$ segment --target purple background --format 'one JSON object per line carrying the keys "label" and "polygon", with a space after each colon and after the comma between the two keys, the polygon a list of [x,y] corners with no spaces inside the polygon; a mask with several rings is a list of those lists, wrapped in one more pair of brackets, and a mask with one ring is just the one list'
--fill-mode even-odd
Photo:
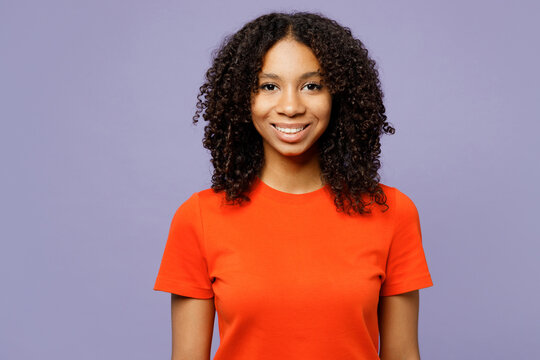
{"label": "purple background", "polygon": [[[0,1],[0,18],[1,218],[0,273],[3,279],[0,300],[0,359],[170,359],[170,294],[152,291],[174,210],[191,194],[210,186],[211,167],[208,154],[201,144],[203,125],[191,126],[197,92],[210,61],[210,55],[225,35],[234,32],[246,22],[268,11],[318,10],[348,27],[364,42],[379,65],[389,119],[397,133],[383,138],[382,182],[400,189],[412,198],[420,213],[425,253],[435,286],[421,291],[419,337],[422,359],[540,359],[539,266],[539,123],[539,6],[532,1],[348,1],[273,1],[270,8],[252,1],[183,3],[171,1],[55,1]],[[212,356],[219,344],[216,316]]]}

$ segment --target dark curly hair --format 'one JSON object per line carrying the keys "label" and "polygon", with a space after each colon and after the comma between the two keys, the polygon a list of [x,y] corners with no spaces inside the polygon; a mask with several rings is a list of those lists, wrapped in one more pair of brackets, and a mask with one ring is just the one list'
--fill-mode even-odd
{"label": "dark curly hair", "polygon": [[253,125],[251,115],[251,92],[258,92],[258,75],[262,68],[262,60],[267,51],[279,40],[289,37],[310,47],[322,67],[321,72],[332,98],[332,108],[328,127],[319,139],[321,178],[331,188],[337,210],[351,215],[351,210],[359,214],[372,212],[367,207],[375,202],[388,208],[385,194],[380,184],[380,136],[384,133],[394,134],[395,130],[386,120],[383,96],[375,62],[368,57],[368,51],[360,40],[354,38],[349,28],[343,26],[319,13],[293,11],[289,13],[275,12],[263,15],[246,24],[237,32],[225,37],[220,47],[212,53],[213,63],[206,73],[205,83],[200,87],[193,121],[195,125],[204,109],[204,119],[209,123],[205,126],[203,146],[210,150],[214,172],[212,176],[212,188],[214,192],[224,191],[226,200],[234,205],[250,200],[248,195],[256,176],[260,175],[264,160],[262,138]]}

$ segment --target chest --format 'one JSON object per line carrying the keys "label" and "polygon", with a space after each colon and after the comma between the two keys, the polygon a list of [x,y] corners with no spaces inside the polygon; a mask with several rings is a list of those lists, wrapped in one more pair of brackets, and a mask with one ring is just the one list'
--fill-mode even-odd
{"label": "chest", "polygon": [[217,311],[221,318],[232,320],[240,313],[245,317],[259,318],[264,317],[270,318],[284,314],[324,313],[332,309],[333,317],[349,318],[351,311],[376,311],[380,287],[384,277],[391,232],[388,225],[378,219],[368,218],[352,218],[331,212],[303,217],[301,212],[277,212],[263,220],[256,212],[227,217],[204,226],[209,275],[212,279]]}

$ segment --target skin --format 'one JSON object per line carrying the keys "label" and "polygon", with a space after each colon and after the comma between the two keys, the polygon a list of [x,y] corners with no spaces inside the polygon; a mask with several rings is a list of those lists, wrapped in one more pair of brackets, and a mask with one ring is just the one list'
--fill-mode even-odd
{"label": "skin", "polygon": [[172,360],[209,360],[210,358],[215,314],[214,299],[201,299],[191,298],[174,294],[171,294],[171,311],[172,333]]}
{"label": "skin", "polygon": [[[259,75],[259,93],[252,94],[251,109],[253,124],[262,137],[265,156],[265,163],[259,178],[268,185],[281,191],[292,193],[303,193],[313,191],[324,186],[320,176],[317,141],[327,128],[331,114],[332,98],[320,75],[312,75],[303,79],[302,74],[320,71],[320,64],[310,48],[288,38],[278,42],[268,50],[263,59],[262,71]],[[307,136],[301,141],[292,144],[280,140],[271,124],[276,122],[291,123],[311,123],[307,130]],[[278,77],[269,77],[264,74],[273,74]]]}
{"label": "skin", "polygon": [[[259,75],[259,92],[252,94],[251,107],[253,124],[263,139],[265,162],[260,177],[266,184],[280,191],[299,194],[316,190],[324,185],[320,175],[318,140],[328,126],[332,107],[332,98],[320,75],[313,74],[305,78],[304,74],[316,72],[322,68],[310,48],[290,38],[285,38],[278,42],[264,55],[262,71]],[[378,315],[380,338],[380,359],[385,360],[420,360],[417,335],[418,327],[419,290],[406,293],[390,296],[381,296],[379,300]],[[171,360],[208,360],[210,356],[215,311],[213,299],[197,299],[171,294],[173,351]],[[271,124],[276,122],[287,123],[310,123],[306,137],[294,144],[280,140]]]}
{"label": "skin", "polygon": [[380,338],[380,349],[379,356],[381,360],[420,360],[418,341],[418,323],[419,301],[419,290],[415,290],[407,293],[389,296],[380,296],[379,300],[378,315]]}

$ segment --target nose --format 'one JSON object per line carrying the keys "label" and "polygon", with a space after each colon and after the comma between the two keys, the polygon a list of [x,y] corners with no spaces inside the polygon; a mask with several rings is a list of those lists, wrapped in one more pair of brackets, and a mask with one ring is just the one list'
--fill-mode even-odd
{"label": "nose", "polygon": [[303,102],[300,94],[295,89],[291,87],[287,87],[282,93],[279,98],[278,103],[276,107],[276,111],[281,114],[288,115],[286,116],[292,117],[298,114],[305,112],[305,106]]}

